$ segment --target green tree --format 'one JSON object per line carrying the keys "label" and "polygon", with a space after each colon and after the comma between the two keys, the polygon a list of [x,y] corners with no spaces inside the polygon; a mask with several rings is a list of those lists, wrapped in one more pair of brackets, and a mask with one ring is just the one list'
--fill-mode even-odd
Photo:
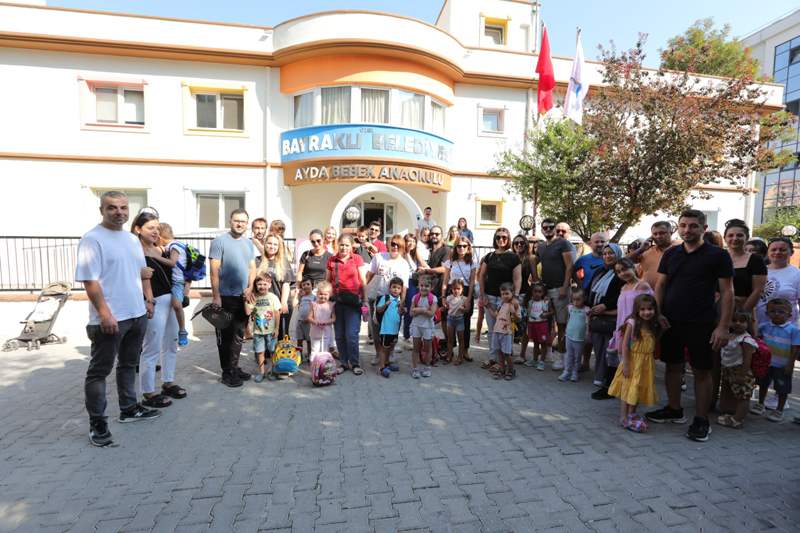
{"label": "green tree", "polygon": [[739,78],[756,78],[760,69],[760,62],[749,55],[751,51],[739,37],[730,37],[731,26],[726,23],[721,30],[714,28],[714,21],[711,17],[698,20],[682,34],[669,39],[665,49],[659,49],[661,56],[661,67],[669,70],[694,72],[700,74]]}

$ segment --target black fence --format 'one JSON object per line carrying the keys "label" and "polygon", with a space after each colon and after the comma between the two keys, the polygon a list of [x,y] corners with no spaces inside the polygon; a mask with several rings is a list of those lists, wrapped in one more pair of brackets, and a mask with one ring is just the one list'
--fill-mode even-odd
{"label": "black fence", "polygon": [[[46,284],[61,280],[73,282],[76,266],[77,247],[81,237],[40,237],[6,236],[0,238],[0,291],[22,291],[39,292]],[[210,235],[196,236],[177,236],[179,241],[194,247],[202,254],[208,257],[209,248],[215,236]],[[210,289],[210,275],[203,280],[192,284],[193,288],[202,289]],[[475,246],[474,250],[477,260],[490,251],[491,247]],[[284,240],[291,250],[295,250],[295,238],[289,238]],[[73,290],[84,290],[82,283],[74,283]],[[297,257],[293,257],[293,265],[296,269]]]}

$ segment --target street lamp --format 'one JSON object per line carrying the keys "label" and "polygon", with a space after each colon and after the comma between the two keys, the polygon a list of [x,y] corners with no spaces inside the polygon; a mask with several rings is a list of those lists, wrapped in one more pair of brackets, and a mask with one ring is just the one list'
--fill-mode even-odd
{"label": "street lamp", "polygon": [[350,204],[345,208],[344,212],[344,216],[346,221],[351,224],[361,219],[361,210],[359,206],[355,204]]}
{"label": "street lamp", "polygon": [[797,227],[791,224],[786,224],[780,229],[780,233],[782,237],[793,238],[797,235],[798,231]]}
{"label": "street lamp", "polygon": [[534,228],[535,223],[534,218],[530,215],[525,215],[520,218],[519,225],[522,230],[525,231],[526,237],[530,231]]}
{"label": "street lamp", "polygon": [[671,230],[671,235],[676,233],[678,229],[678,224],[675,222],[671,220],[667,222],[669,223]]}

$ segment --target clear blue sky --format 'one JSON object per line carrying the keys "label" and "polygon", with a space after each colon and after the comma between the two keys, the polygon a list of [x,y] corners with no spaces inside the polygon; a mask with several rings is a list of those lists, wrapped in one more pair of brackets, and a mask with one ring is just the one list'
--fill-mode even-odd
{"label": "clear blue sky", "polygon": [[[612,38],[619,49],[627,49],[635,44],[638,32],[649,33],[645,63],[649,66],[658,66],[657,49],[663,46],[670,37],[682,33],[697,19],[712,16],[720,27],[725,23],[732,25],[732,35],[744,36],[764,24],[799,7],[800,2],[787,0],[754,1],[750,0],[676,0],[663,2],[619,0],[604,2],[582,0],[572,1],[540,0],[542,5],[542,18],[547,25],[553,55],[573,57],[574,53],[576,26],[582,27],[582,42],[586,59],[596,59],[598,55],[596,48],[601,42],[605,47]],[[213,21],[272,26],[295,17],[316,12],[345,9],[380,11],[408,16],[434,24],[444,0],[300,0],[288,1],[266,0],[227,0],[222,2],[206,0],[48,0],[48,6],[65,7]]]}

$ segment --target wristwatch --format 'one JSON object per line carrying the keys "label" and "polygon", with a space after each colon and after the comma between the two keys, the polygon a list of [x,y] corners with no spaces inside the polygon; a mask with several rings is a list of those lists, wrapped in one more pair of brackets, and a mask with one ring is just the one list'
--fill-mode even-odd
{"label": "wristwatch", "polygon": [[145,303],[148,304],[156,305],[157,301],[154,299],[152,300],[145,300]]}

